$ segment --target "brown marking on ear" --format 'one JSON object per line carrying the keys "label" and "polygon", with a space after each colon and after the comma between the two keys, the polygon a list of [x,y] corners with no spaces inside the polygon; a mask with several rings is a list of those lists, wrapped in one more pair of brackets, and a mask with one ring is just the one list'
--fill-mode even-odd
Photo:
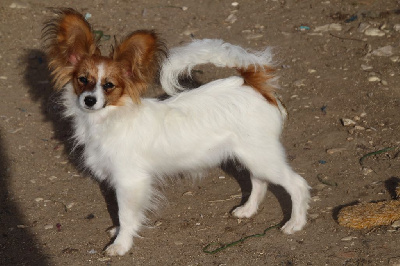
{"label": "brown marking on ear", "polygon": [[275,94],[276,89],[268,84],[268,80],[274,77],[273,76],[274,69],[267,66],[262,66],[264,67],[259,66],[255,67],[256,66],[250,66],[246,68],[239,68],[237,69],[240,74],[244,79],[246,85],[250,86],[260,93],[267,101],[273,105],[278,106],[277,100]]}
{"label": "brown marking on ear", "polygon": [[166,54],[165,50],[165,46],[154,31],[140,30],[132,33],[125,38],[114,50],[111,57],[118,63],[123,70],[127,83],[125,88],[134,102],[139,103],[140,101],[140,97],[154,80],[158,73],[161,61]]}
{"label": "brown marking on ear", "polygon": [[56,10],[57,18],[47,21],[43,29],[43,36],[46,46],[46,52],[49,62],[49,67],[52,71],[53,79],[55,83],[55,88],[60,89],[69,81],[71,80],[74,67],[85,57],[96,55],[100,55],[100,51],[97,46],[94,35],[92,33],[90,24],[86,21],[82,15],[73,9],[61,9],[57,11]]}

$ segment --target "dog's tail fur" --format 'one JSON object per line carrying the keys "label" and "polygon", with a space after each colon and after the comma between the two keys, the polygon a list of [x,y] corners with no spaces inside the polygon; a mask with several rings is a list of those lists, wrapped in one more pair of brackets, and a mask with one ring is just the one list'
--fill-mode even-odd
{"label": "dog's tail fur", "polygon": [[203,40],[196,40],[184,46],[171,49],[168,59],[164,63],[161,70],[161,84],[165,92],[170,95],[174,94],[179,90],[185,90],[179,83],[179,76],[186,72],[190,75],[191,69],[197,65],[211,63],[218,67],[224,67],[235,68],[244,79],[245,84],[250,86],[262,94],[265,99],[270,103],[280,108],[280,101],[275,97],[275,92],[277,87],[276,82],[276,78],[273,74],[273,65],[271,47],[264,50],[255,52],[246,50],[238,46],[227,43],[217,39],[205,39]]}

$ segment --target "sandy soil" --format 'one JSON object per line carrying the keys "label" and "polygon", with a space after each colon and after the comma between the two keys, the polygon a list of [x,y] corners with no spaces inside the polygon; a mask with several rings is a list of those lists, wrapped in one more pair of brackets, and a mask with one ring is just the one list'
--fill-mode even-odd
{"label": "sandy soil", "polygon": [[[358,201],[391,200],[394,183],[399,180],[400,110],[400,2],[392,0],[335,0],[325,1],[307,0],[239,1],[236,7],[229,1],[200,0],[196,1],[85,1],[67,0],[61,4],[90,14],[89,23],[111,37],[102,39],[102,49],[109,49],[114,35],[120,37],[136,29],[156,29],[170,47],[198,38],[218,38],[253,49],[269,46],[275,47],[281,86],[281,94],[290,114],[282,139],[287,149],[290,165],[305,177],[313,189],[309,221],[304,230],[293,235],[285,235],[275,229],[268,231],[264,237],[253,238],[213,255],[204,253],[202,248],[213,241],[227,243],[258,232],[287,218],[290,212],[290,198],[281,188],[272,186],[258,214],[252,219],[235,219],[229,213],[250,192],[246,171],[228,165],[210,171],[206,179],[193,181],[177,180],[169,182],[164,191],[168,200],[157,213],[150,216],[152,228],[142,230],[143,238],[135,240],[135,247],[124,257],[107,257],[101,252],[110,240],[105,230],[116,222],[114,195],[79,169],[76,154],[70,153],[69,126],[58,115],[57,95],[53,94],[40,41],[42,22],[52,16],[47,7],[60,6],[52,1],[27,0],[23,1],[2,0],[0,4],[0,248],[0,265],[294,265],[400,265],[399,229],[387,226],[366,230],[353,230],[339,226],[335,219],[339,207]],[[195,76],[203,82],[221,77],[229,72],[204,66]],[[392,146],[390,151],[366,158],[361,167],[359,160],[363,155]],[[353,120],[355,124],[342,126],[344,117]]]}

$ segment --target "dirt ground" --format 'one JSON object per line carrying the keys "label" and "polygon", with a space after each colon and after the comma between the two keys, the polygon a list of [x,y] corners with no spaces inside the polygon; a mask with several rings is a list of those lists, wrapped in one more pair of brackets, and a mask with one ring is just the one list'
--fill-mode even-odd
{"label": "dirt ground", "polygon": [[[400,176],[400,115],[400,1],[390,0],[265,0],[219,1],[209,0],[187,1],[150,1],[106,0],[84,1],[68,0],[63,2],[31,0],[22,1],[2,0],[0,4],[0,254],[0,265],[307,265],[400,265],[400,229],[389,225],[360,231],[341,227],[335,220],[339,207],[359,201],[363,202],[389,200],[393,197],[393,189]],[[249,235],[261,233],[268,227],[288,218],[290,211],[290,200],[282,188],[272,186],[257,215],[250,219],[235,219],[229,212],[241,203],[250,190],[246,171],[229,164],[211,170],[206,179],[190,181],[181,178],[168,182],[163,192],[168,200],[156,213],[150,215],[150,227],[141,231],[142,238],[136,239],[134,248],[124,257],[106,257],[102,251],[110,240],[105,230],[116,222],[116,209],[112,192],[97,183],[81,170],[75,153],[70,153],[70,129],[67,122],[60,119],[57,95],[53,93],[40,40],[43,21],[53,16],[48,7],[61,6],[72,7],[87,15],[94,29],[104,33],[101,43],[104,51],[108,50],[114,39],[138,29],[156,29],[170,47],[198,38],[217,38],[252,49],[273,46],[278,64],[282,98],[289,112],[289,118],[282,137],[290,163],[312,186],[312,199],[308,222],[304,230],[293,235],[285,235],[276,229],[269,230],[264,237],[253,238],[215,254],[205,254],[202,249],[212,241],[228,243]],[[229,72],[208,67],[196,68],[196,77],[203,82],[224,76]],[[391,147],[389,151],[367,157],[360,166],[360,158],[366,154]],[[344,127],[342,119],[351,119],[350,125]],[[161,91],[156,88],[151,93],[156,94]]]}

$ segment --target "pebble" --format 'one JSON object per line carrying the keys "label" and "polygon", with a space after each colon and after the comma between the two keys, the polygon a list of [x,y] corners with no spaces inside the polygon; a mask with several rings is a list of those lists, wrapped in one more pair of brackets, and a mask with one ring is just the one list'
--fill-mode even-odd
{"label": "pebble", "polygon": [[400,220],[398,220],[392,223],[394,224],[390,225],[394,228],[400,228]]}
{"label": "pebble", "polygon": [[7,80],[9,78],[6,76],[0,76],[0,79],[3,80]]}
{"label": "pebble", "polygon": [[46,225],[45,224],[44,229],[47,230],[54,228],[54,226],[52,225]]}
{"label": "pebble", "polygon": [[191,191],[186,191],[188,192],[183,193],[183,196],[192,196],[195,194]]}
{"label": "pebble", "polygon": [[364,168],[362,169],[363,175],[368,175],[373,172],[373,170],[369,168]]}
{"label": "pebble", "polygon": [[158,227],[162,225],[162,221],[156,221],[154,225],[154,226]]}
{"label": "pebble", "polygon": [[188,7],[184,6],[182,8],[183,11],[187,11],[188,9]]}
{"label": "pebble", "polygon": [[359,126],[357,124],[354,128],[357,130],[365,130],[365,127]]}
{"label": "pebble", "polygon": [[92,249],[87,252],[90,254],[95,254],[98,252],[96,250]]}
{"label": "pebble", "polygon": [[9,7],[15,9],[22,9],[31,7],[28,5],[30,4],[19,2],[14,2],[12,3],[11,3]]}
{"label": "pebble", "polygon": [[339,153],[346,150],[346,148],[331,148],[333,149],[328,149],[326,152],[329,154]]}
{"label": "pebble", "polygon": [[380,56],[387,57],[392,56],[394,54],[393,47],[390,45],[386,45],[388,46],[381,47],[377,49],[373,50],[371,54],[376,56]]}
{"label": "pebble", "polygon": [[368,23],[363,22],[361,23],[360,24],[357,31],[359,32],[363,32],[370,27],[370,24]]}
{"label": "pebble", "polygon": [[225,20],[225,22],[232,24],[236,22],[237,20],[237,16],[234,14],[230,14]]}
{"label": "pebble", "polygon": [[400,57],[398,56],[394,56],[390,57],[390,60],[393,62],[399,62],[400,61]]}
{"label": "pebble", "polygon": [[367,70],[371,70],[374,68],[371,66],[362,64],[361,66],[362,70],[366,71]]}
{"label": "pebble", "polygon": [[357,238],[358,237],[351,236],[347,236],[349,237],[345,237],[340,240],[342,241],[350,241]]}
{"label": "pebble", "polygon": [[321,26],[316,27],[314,30],[315,32],[319,32],[336,31],[340,31],[342,30],[342,26],[341,25],[336,23],[331,23],[333,24],[328,24]]}
{"label": "pebble", "polygon": [[368,81],[371,82],[378,82],[382,80],[378,77],[376,76],[372,76],[368,78]]}
{"label": "pebble", "polygon": [[302,80],[298,80],[293,83],[294,86],[299,87],[305,86],[304,81],[306,80],[304,79],[300,79]]}
{"label": "pebble", "polygon": [[239,5],[239,3],[237,2],[232,2],[231,5],[235,7]]}
{"label": "pebble", "polygon": [[225,176],[220,176],[217,178],[221,179],[225,179]]}
{"label": "pebble", "polygon": [[400,32],[400,24],[395,24],[393,27],[394,30]]}
{"label": "pebble", "polygon": [[15,226],[20,229],[23,229],[28,227],[28,226],[22,224]]}
{"label": "pebble", "polygon": [[247,40],[252,40],[261,38],[265,35],[261,34],[251,34],[247,36],[246,37]]}
{"label": "pebble", "polygon": [[356,124],[356,122],[350,119],[346,118],[342,118],[341,121],[343,126],[351,126]]}
{"label": "pebble", "polygon": [[384,34],[386,33],[381,30],[377,28],[367,28],[364,32],[365,35],[370,36],[378,36],[380,37],[386,35]]}
{"label": "pebble", "polygon": [[34,200],[37,202],[39,202],[44,200],[45,199],[39,197]]}

